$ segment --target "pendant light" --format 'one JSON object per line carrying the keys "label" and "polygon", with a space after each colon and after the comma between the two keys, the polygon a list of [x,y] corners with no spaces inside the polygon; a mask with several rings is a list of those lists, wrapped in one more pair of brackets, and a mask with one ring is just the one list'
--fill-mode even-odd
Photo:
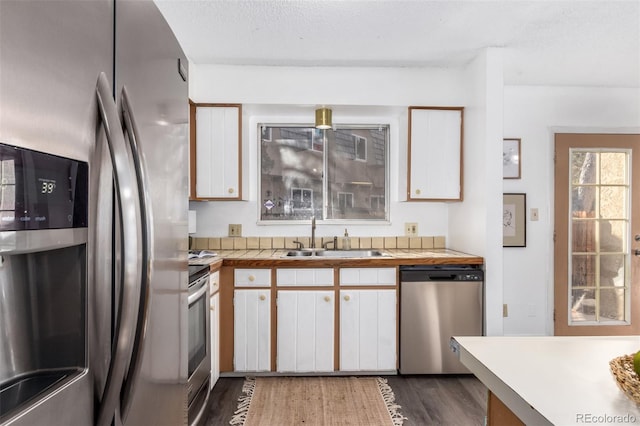
{"label": "pendant light", "polygon": [[318,129],[328,129],[332,128],[332,110],[326,107],[322,107],[315,110],[315,127]]}

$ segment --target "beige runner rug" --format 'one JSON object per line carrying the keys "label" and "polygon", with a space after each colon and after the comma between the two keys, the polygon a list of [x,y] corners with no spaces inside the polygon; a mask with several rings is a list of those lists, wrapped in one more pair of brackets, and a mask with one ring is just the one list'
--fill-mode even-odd
{"label": "beige runner rug", "polygon": [[400,406],[395,404],[395,395],[385,379],[377,377],[259,377],[246,379],[243,388],[243,395],[239,398],[238,407],[230,424],[244,426],[325,425],[363,426],[386,425],[402,425],[405,419],[399,411]]}

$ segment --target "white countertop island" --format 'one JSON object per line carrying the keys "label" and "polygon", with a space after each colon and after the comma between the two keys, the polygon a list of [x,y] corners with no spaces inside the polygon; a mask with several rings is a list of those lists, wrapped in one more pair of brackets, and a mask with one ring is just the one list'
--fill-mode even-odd
{"label": "white countertop island", "polygon": [[542,337],[453,337],[452,347],[457,346],[460,361],[487,386],[490,392],[496,396],[523,422],[528,425],[640,424],[640,408],[619,389],[609,366],[609,361],[619,356],[631,354],[640,350],[640,336],[564,337],[554,336]]}

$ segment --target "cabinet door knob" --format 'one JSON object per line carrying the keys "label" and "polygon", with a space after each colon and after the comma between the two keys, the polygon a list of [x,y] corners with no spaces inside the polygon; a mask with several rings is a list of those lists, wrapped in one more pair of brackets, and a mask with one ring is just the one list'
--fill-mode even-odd
{"label": "cabinet door knob", "polygon": [[345,301],[349,301],[350,300],[350,296],[349,295],[345,295],[344,298]]}
{"label": "cabinet door knob", "polygon": [[262,294],[259,296],[260,301],[261,300],[262,301],[266,300],[266,296]]}
{"label": "cabinet door knob", "polygon": [[233,194],[234,192],[234,188],[229,188],[228,191],[229,194]]}
{"label": "cabinet door knob", "polygon": [[325,296],[324,299],[326,302],[330,302],[331,300],[330,296]]}
{"label": "cabinet door knob", "polygon": [[416,189],[415,193],[416,195],[420,195],[421,194],[421,190],[420,189]]}
{"label": "cabinet door knob", "polygon": [[253,275],[249,275],[248,280],[251,282],[255,281],[255,276]]}

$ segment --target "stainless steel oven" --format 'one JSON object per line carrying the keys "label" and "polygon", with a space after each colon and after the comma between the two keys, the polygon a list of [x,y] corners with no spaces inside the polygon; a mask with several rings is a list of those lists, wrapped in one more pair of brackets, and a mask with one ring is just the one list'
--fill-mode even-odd
{"label": "stainless steel oven", "polygon": [[188,419],[190,425],[199,425],[204,423],[210,390],[209,386],[211,367],[210,340],[209,290],[209,265],[189,266],[188,326],[189,330],[188,335]]}

